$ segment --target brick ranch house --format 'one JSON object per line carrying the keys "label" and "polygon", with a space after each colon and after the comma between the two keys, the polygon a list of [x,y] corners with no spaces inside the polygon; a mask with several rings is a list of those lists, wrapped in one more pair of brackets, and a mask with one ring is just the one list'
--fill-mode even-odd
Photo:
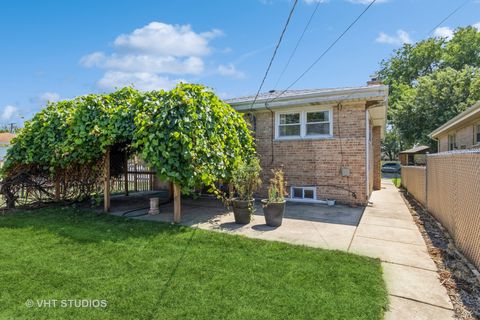
{"label": "brick ranch house", "polygon": [[245,113],[246,118],[251,122],[263,171],[263,185],[256,196],[265,197],[272,168],[284,167],[290,201],[316,202],[321,203],[328,199],[336,200],[341,203],[355,205],[366,205],[373,189],[380,189],[381,140],[385,130],[388,93],[388,87],[380,84],[372,84],[367,86],[350,88],[301,90],[289,90],[273,101],[269,101],[279,95],[279,91],[260,94],[252,107],[253,96],[236,98],[225,101],[236,110]]}

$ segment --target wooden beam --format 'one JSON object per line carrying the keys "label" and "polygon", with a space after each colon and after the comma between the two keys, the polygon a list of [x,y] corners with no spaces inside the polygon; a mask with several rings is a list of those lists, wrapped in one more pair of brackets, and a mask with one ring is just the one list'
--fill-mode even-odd
{"label": "wooden beam", "polygon": [[108,148],[107,151],[105,155],[104,168],[104,211],[109,213],[110,209],[110,151]]}
{"label": "wooden beam", "polygon": [[58,177],[57,177],[55,181],[55,199],[53,199],[57,202],[61,201],[60,200],[60,192],[61,194],[60,185],[60,181]]}
{"label": "wooden beam", "polygon": [[128,154],[129,153],[125,152],[125,173],[124,171],[125,179],[125,187],[124,185],[125,191],[125,195],[128,196],[129,194],[128,183]]}
{"label": "wooden beam", "polygon": [[181,190],[179,185],[178,184],[174,184],[173,186],[174,200],[174,207],[173,222],[176,223],[180,223],[181,221]]}

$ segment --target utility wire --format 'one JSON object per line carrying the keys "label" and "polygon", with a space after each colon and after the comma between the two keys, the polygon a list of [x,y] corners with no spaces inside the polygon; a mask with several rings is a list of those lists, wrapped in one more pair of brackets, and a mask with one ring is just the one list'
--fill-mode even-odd
{"label": "utility wire", "polygon": [[252,110],[254,105],[263,86],[273,62],[279,47],[281,43],[288,26],[290,21],[292,17],[296,6],[299,0],[295,0],[291,9],[288,17],[275,48],[265,73],[258,90],[252,103],[250,108],[250,112]]}
{"label": "utility wire", "polygon": [[287,62],[285,66],[281,72],[275,84],[273,90],[274,88],[275,90],[278,85],[289,65],[299,46],[299,45],[303,39],[304,36],[312,21],[314,16],[316,13],[321,2],[322,1],[317,1],[317,3],[303,31],[296,44],[294,49],[290,55]]}
{"label": "utility wire", "polygon": [[336,44],[358,21],[370,8],[377,0],[372,0],[370,3],[352,23],[337,37],[335,41],[332,42],[328,48],[324,50],[320,56],[298,77],[285,89],[281,92],[277,96],[267,102],[271,102],[277,99],[293,86],[302,78],[321,60]]}
{"label": "utility wire", "polygon": [[433,28],[428,32],[428,35],[431,35],[435,30],[436,29],[440,26],[447,20],[462,8],[468,3],[471,1],[469,0],[462,2],[456,9],[455,9],[449,14]]}

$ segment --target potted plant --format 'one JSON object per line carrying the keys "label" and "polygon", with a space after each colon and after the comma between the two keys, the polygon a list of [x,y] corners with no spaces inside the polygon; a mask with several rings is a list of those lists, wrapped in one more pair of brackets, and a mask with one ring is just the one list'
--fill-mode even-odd
{"label": "potted plant", "polygon": [[253,194],[261,184],[260,174],[261,170],[258,158],[254,158],[247,162],[241,161],[232,175],[232,184],[237,197],[233,198],[232,200],[235,222],[239,224],[247,224],[251,221],[251,217],[254,211],[254,201]]}
{"label": "potted plant", "polygon": [[272,170],[273,174],[273,177],[270,181],[268,192],[268,199],[262,199],[262,206],[267,226],[279,227],[282,223],[286,202],[285,197],[287,194],[285,188],[286,184],[284,178],[284,174],[282,169]]}

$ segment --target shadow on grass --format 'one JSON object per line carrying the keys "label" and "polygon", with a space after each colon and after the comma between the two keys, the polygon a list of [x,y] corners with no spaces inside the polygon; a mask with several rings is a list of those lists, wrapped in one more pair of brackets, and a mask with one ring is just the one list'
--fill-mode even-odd
{"label": "shadow on grass", "polygon": [[148,238],[158,236],[159,234],[168,235],[176,235],[184,233],[191,233],[192,229],[185,227],[167,223],[144,221],[114,216],[102,213],[101,214],[88,210],[75,209],[70,207],[56,207],[52,208],[45,208],[33,210],[16,210],[0,216],[0,228],[9,228],[13,229],[26,228],[36,231],[47,231],[72,240],[78,242],[88,243],[108,241],[116,242],[134,238]]}

